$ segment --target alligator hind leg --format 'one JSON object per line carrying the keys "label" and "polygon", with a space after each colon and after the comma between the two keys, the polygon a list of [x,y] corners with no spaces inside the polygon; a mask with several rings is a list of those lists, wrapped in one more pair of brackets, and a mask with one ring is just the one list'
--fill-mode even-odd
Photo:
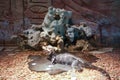
{"label": "alligator hind leg", "polygon": [[72,62],[71,66],[72,68],[77,70],[81,72],[82,71],[83,71],[82,67],[81,63],[82,64],[80,61],[76,60]]}
{"label": "alligator hind leg", "polygon": [[74,60],[71,65],[72,69],[71,78],[71,80],[77,80],[76,73],[75,74],[76,70],[78,70],[79,65],[78,67],[79,61],[78,60]]}

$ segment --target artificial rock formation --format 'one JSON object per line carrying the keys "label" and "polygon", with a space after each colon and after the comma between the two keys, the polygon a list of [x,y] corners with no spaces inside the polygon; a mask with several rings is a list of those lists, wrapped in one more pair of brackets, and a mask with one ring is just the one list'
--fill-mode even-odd
{"label": "artificial rock formation", "polygon": [[[49,6],[48,11],[46,15],[42,24],[40,25],[32,25],[31,29],[28,29],[24,31],[23,32],[22,36],[18,36],[22,38],[25,37],[25,39],[20,40],[19,45],[21,45],[26,46],[26,45],[36,50],[41,49],[38,47],[46,46],[50,45],[54,47],[57,47],[57,50],[55,50],[60,52],[64,50],[64,47],[67,47],[71,45],[75,45],[77,41],[78,40],[82,39],[86,41],[90,37],[94,34],[89,26],[77,25],[79,26],[75,25],[71,25],[70,19],[71,20],[72,13],[73,12],[69,11],[63,9],[51,7],[50,8]],[[85,25],[86,25],[88,24],[81,22]],[[24,41],[24,44],[21,44],[21,42],[23,43]]]}

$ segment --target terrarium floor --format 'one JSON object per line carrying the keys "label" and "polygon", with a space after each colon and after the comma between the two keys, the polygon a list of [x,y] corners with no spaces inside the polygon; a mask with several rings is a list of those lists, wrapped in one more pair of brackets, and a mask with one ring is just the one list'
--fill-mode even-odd
{"label": "terrarium floor", "polygon": [[[60,74],[54,75],[49,75],[48,73],[44,72],[38,72],[30,71],[28,67],[28,61],[27,57],[31,54],[32,55],[40,55],[44,52],[40,51],[25,51],[23,52],[0,52],[0,80],[71,80],[71,71],[65,72]],[[100,58],[95,62],[93,64],[106,70],[109,74],[112,79],[113,80],[120,80],[120,50],[116,50],[111,53],[97,54],[93,54],[98,58]],[[100,74],[100,72],[94,70],[84,69],[83,72],[76,72],[76,74],[77,80],[106,80],[106,78]],[[78,55],[81,53],[76,54]]]}

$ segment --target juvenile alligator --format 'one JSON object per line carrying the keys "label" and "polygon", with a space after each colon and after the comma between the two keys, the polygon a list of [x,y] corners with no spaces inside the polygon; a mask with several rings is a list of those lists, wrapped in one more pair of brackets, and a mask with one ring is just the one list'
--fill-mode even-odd
{"label": "juvenile alligator", "polygon": [[102,75],[106,76],[107,78],[107,80],[111,80],[111,79],[108,73],[103,69],[99,67],[95,66],[84,60],[69,53],[64,53],[60,54],[50,53],[47,59],[51,61],[53,65],[54,64],[60,64],[69,65],[73,68],[81,71],[83,68],[93,69],[98,71],[102,73]]}

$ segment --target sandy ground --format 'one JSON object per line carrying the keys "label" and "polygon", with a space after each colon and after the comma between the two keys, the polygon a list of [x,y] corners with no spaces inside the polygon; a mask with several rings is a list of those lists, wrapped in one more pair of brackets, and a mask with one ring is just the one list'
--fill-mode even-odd
{"label": "sandy ground", "polygon": [[[38,72],[30,71],[28,67],[28,61],[27,57],[31,54],[32,55],[40,55],[44,52],[40,51],[25,51],[23,52],[0,52],[0,80],[71,80],[71,71],[70,71],[55,75],[50,75],[46,72]],[[111,53],[98,54],[94,54],[95,57],[100,58],[96,60],[98,61],[92,63],[92,64],[102,68],[108,72],[112,80],[120,80],[120,50],[116,50]],[[106,77],[104,76],[99,72],[95,70],[84,69],[83,72],[79,72],[77,71],[75,72],[77,80],[106,80]],[[89,61],[90,59],[92,59],[91,57],[87,57]],[[78,55],[81,53],[77,53]]]}

